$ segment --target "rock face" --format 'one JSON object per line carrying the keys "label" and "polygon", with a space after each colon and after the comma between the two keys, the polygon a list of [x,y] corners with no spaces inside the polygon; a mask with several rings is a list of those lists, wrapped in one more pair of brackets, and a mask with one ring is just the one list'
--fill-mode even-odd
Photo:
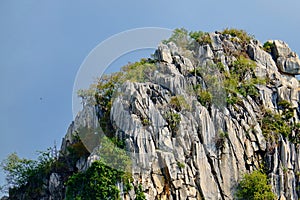
{"label": "rock face", "polygon": [[[299,169],[299,145],[292,143],[286,137],[281,137],[275,146],[267,141],[262,132],[261,123],[262,113],[261,106],[276,112],[278,108],[277,103],[282,100],[290,101],[295,113],[293,120],[298,121],[299,96],[297,79],[289,74],[298,74],[297,56],[293,54],[285,43],[278,41],[274,41],[275,57],[264,51],[258,41],[252,41],[245,47],[249,57],[254,60],[257,66],[255,73],[258,77],[266,77],[271,78],[267,86],[257,85],[260,100],[247,96],[239,105],[229,106],[222,109],[212,106],[209,110],[200,104],[195,97],[189,94],[188,89],[193,81],[193,77],[186,77],[186,69],[193,70],[192,62],[178,50],[174,52],[174,44],[165,45],[161,45],[156,52],[159,62],[157,71],[151,82],[143,83],[126,82],[121,88],[121,95],[114,100],[110,118],[116,130],[116,135],[121,132],[129,135],[125,142],[133,155],[135,167],[132,173],[137,185],[140,180],[148,199],[233,199],[237,184],[244,173],[260,168],[262,163],[267,162],[268,174],[274,191],[279,198],[298,199],[296,188],[299,184],[299,178],[297,173]],[[210,62],[214,63],[216,56],[227,69],[234,57],[230,57],[224,48],[232,48],[234,52],[241,47],[219,34],[211,34],[213,44],[200,46],[198,54],[198,61],[202,64]],[[171,96],[184,96],[190,108],[178,112],[180,119],[176,132],[169,128],[166,116]],[[224,144],[220,147],[216,141],[220,140],[219,131],[224,131],[228,135],[223,139]],[[147,119],[151,124],[143,125],[143,119]],[[124,199],[130,199],[128,195],[124,195]]]}
{"label": "rock face", "polygon": [[[282,41],[272,41],[273,47],[271,54],[264,51],[261,44],[257,40],[252,40],[244,46],[239,43],[237,38],[219,33],[210,33],[211,43],[197,46],[196,50],[191,53],[172,42],[160,45],[155,54],[157,68],[153,73],[149,82],[142,83],[127,81],[118,89],[118,94],[113,100],[110,115],[110,120],[116,137],[124,139],[126,148],[132,159],[132,172],[134,186],[141,184],[147,199],[151,200],[164,199],[213,199],[233,199],[236,188],[243,174],[259,169],[264,163],[274,193],[281,199],[299,199],[300,150],[299,143],[292,142],[287,137],[280,135],[276,143],[266,138],[262,130],[262,116],[266,109],[279,114],[279,101],[285,100],[291,104],[294,115],[290,120],[294,123],[299,123],[299,84],[294,75],[300,73],[300,63],[297,55]],[[192,86],[197,82],[203,82],[202,78],[190,75],[197,66],[221,63],[226,71],[238,57],[234,52],[242,52],[255,62],[256,68],[254,72],[256,77],[268,78],[268,83],[264,85],[255,85],[259,95],[255,97],[248,95],[241,97],[241,101],[233,105],[222,102],[223,97],[220,93],[221,106],[213,105],[203,106],[191,91]],[[97,107],[92,103],[86,103],[84,107],[75,120],[70,126],[67,134],[63,140],[62,151],[66,153],[68,146],[74,142],[73,136],[82,126],[97,130],[99,126],[99,120],[104,117]],[[50,194],[46,199],[63,199],[64,186],[61,182],[62,178],[59,173],[52,173],[48,182],[48,190]],[[99,158],[93,153],[89,156],[78,159],[76,165],[78,170],[84,170],[94,161]],[[133,190],[127,193],[122,192],[123,184],[119,183],[122,199],[135,199],[135,194]],[[179,108],[172,107],[172,101],[174,97],[183,97],[184,102],[180,102]],[[96,145],[87,147],[91,151]],[[293,132],[294,136],[299,133]]]}
{"label": "rock face", "polygon": [[285,42],[277,40],[273,40],[275,41],[272,41],[274,46],[272,52],[273,56],[277,59],[277,64],[280,71],[289,74],[296,75],[300,73],[300,60],[297,54],[296,53],[291,51],[291,50]]}

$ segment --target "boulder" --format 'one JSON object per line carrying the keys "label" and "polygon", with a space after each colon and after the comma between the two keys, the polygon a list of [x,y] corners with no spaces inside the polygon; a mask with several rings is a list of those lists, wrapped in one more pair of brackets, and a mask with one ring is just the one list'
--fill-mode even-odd
{"label": "boulder", "polygon": [[[156,58],[157,59],[164,62],[171,63],[172,63],[173,59],[172,60],[171,52],[168,46],[163,44],[160,44],[155,54]],[[174,47],[174,43],[173,45],[171,45],[173,53],[174,53],[178,50]]]}
{"label": "boulder", "polygon": [[300,60],[297,54],[290,49],[288,45],[284,42],[279,40],[275,40],[273,41],[274,47],[272,53],[274,58],[276,59],[277,65],[280,71],[287,74],[295,75],[299,75],[300,73]]}
{"label": "boulder", "polygon": [[280,71],[288,74],[295,75],[299,75],[300,73],[300,60],[297,55],[296,56],[286,57],[279,57],[277,60],[277,64]]}

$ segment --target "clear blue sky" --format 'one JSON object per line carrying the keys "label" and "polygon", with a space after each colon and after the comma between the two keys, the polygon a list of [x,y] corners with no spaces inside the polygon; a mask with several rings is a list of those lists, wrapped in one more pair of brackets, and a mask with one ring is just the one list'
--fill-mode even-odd
{"label": "clear blue sky", "polygon": [[116,33],[129,29],[141,27],[161,27],[173,29],[183,27],[192,30],[214,31],[229,27],[244,29],[263,42],[268,39],[280,39],[286,41],[293,50],[300,54],[300,40],[299,33],[300,29],[299,0],[264,0],[242,1],[238,0],[218,1],[180,1],[154,0],[150,1],[136,0],[119,1],[113,0],[108,1],[100,0],[18,0],[0,0],[0,89],[1,93],[0,104],[0,161],[12,152],[16,152],[22,157],[35,157],[35,150],[44,150],[52,145],[55,139],[60,146],[61,139],[64,135],[72,119],[72,89],[76,73],[83,60],[94,47],[102,41]]}

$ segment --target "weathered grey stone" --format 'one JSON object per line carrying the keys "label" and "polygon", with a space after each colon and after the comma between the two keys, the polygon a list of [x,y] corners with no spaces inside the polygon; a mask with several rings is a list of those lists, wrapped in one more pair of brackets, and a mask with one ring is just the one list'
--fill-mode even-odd
{"label": "weathered grey stone", "polygon": [[61,188],[64,183],[63,183],[59,174],[55,173],[51,173],[49,180],[48,188],[50,193],[50,197],[49,200],[63,199],[64,195],[62,192]]}
{"label": "weathered grey stone", "polygon": [[197,189],[194,187],[188,187],[187,190],[187,196],[192,197],[196,197],[197,193]]}
{"label": "weathered grey stone", "polygon": [[179,55],[179,50],[175,43],[173,42],[169,42],[167,45],[170,50],[171,54],[174,56]]}
{"label": "weathered grey stone", "polygon": [[[161,44],[160,44],[156,52],[156,55],[158,60],[163,61],[168,63],[172,63],[172,59],[173,61],[170,50],[167,45]],[[174,48],[176,47],[173,47],[173,50],[175,50]],[[173,44],[172,46],[174,46]]]}
{"label": "weathered grey stone", "polygon": [[215,51],[221,51],[223,50],[222,41],[219,36],[219,34],[213,33],[210,34],[212,41],[211,46],[212,44],[212,50]]}
{"label": "weathered grey stone", "polygon": [[249,56],[252,60],[256,61],[258,66],[255,70],[255,72],[256,76],[260,77],[264,77],[269,76],[273,73],[277,73],[277,68],[276,64],[271,55],[263,50],[262,49],[260,46],[254,44],[250,44],[249,46],[248,44],[247,52]]}
{"label": "weathered grey stone", "polygon": [[154,183],[158,194],[161,194],[163,192],[164,184],[164,177],[162,175],[152,174],[153,181]]}
{"label": "weathered grey stone", "polygon": [[273,40],[274,48],[274,53],[273,57],[275,57],[277,64],[278,69],[282,72],[287,74],[296,75],[300,74],[300,60],[297,54],[296,53],[291,51],[291,50],[285,42],[279,40],[275,40],[274,42]]}
{"label": "weathered grey stone", "polygon": [[[273,43],[274,44],[275,56],[276,58],[281,57],[285,57],[289,56],[292,52],[291,50],[285,42],[280,40],[274,40]],[[272,42],[271,40],[270,42]]]}
{"label": "weathered grey stone", "polygon": [[176,190],[177,189],[178,189],[182,187],[184,182],[180,179],[178,180],[176,180],[172,182],[172,183]]}
{"label": "weathered grey stone", "polygon": [[298,56],[294,56],[296,57],[279,57],[277,60],[278,67],[282,72],[293,75],[299,75],[300,73],[300,60]]}

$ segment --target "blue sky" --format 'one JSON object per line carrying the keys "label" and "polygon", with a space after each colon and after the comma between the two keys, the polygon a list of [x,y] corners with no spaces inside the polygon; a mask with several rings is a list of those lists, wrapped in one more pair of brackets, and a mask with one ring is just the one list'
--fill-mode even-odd
{"label": "blue sky", "polygon": [[[300,50],[299,24],[300,18],[299,12],[300,0],[265,0],[243,1],[234,0],[222,1],[166,1],[154,0],[150,1],[136,0],[120,1],[112,0],[108,1],[100,0],[28,0],[24,1],[8,0],[0,0],[0,89],[1,93],[0,104],[0,160],[4,159],[10,152],[16,152],[22,157],[34,158],[36,150],[43,150],[53,145],[55,139],[59,145],[72,119],[72,89],[77,71],[84,59],[92,49],[102,41],[115,34],[130,29],[142,27],[161,27],[173,29],[183,27],[192,30],[214,31],[229,27],[244,29],[263,42],[268,39],[280,39],[286,41],[292,49],[299,54]],[[127,62],[128,57],[117,63]]]}

